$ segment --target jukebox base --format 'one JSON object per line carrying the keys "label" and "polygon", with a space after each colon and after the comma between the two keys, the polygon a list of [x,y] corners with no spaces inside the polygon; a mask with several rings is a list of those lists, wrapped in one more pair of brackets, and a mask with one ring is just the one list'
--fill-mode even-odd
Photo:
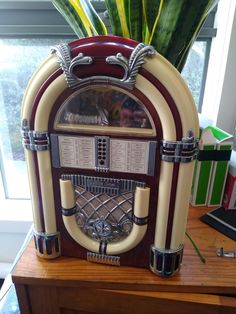
{"label": "jukebox base", "polygon": [[151,271],[160,276],[164,277],[168,277],[173,275],[180,270],[181,265],[182,261],[183,251],[184,246],[180,244],[180,247],[176,250],[172,250],[158,249],[153,246],[151,247],[150,256],[150,267]]}
{"label": "jukebox base", "polygon": [[58,257],[61,255],[60,238],[60,233],[50,234],[48,235],[44,233],[41,233],[34,231],[34,238],[36,251],[38,256],[44,258],[49,259],[53,259]]}

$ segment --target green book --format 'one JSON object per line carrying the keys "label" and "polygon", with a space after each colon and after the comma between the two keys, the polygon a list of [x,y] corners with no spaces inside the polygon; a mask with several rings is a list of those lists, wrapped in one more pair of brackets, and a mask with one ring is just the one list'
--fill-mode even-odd
{"label": "green book", "polygon": [[221,205],[223,196],[228,169],[228,160],[229,162],[233,141],[232,136],[216,127],[210,126],[201,129],[199,145],[199,152],[195,167],[192,189],[191,204],[194,206],[216,206]]}
{"label": "green book", "polygon": [[[192,189],[191,204],[195,206],[203,206],[207,205],[208,192],[210,184],[210,180],[213,166],[213,160],[202,160],[202,158],[198,158],[195,165]],[[205,154],[213,152],[216,148],[215,139],[211,131],[212,130],[201,129],[200,139],[199,144],[199,150],[201,154]]]}
{"label": "green book", "polygon": [[233,144],[233,136],[215,127],[210,126],[207,128],[211,130],[216,140],[216,149],[213,164],[211,179],[211,183],[209,188],[207,204],[209,206],[218,206],[222,204],[223,197],[225,185],[226,180],[228,171],[229,163],[230,158]]}

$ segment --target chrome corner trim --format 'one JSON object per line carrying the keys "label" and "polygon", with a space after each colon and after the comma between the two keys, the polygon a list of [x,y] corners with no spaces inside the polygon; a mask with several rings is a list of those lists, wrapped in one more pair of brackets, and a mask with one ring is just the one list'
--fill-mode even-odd
{"label": "chrome corner trim", "polygon": [[187,136],[180,141],[174,141],[162,140],[161,142],[160,149],[161,159],[164,161],[178,163],[187,163],[192,161],[196,159],[198,154],[199,149],[198,147],[199,141],[196,137],[195,139],[191,130],[189,130]]}
{"label": "chrome corner trim", "polygon": [[34,231],[34,238],[36,251],[38,256],[47,259],[53,259],[59,257],[61,254],[60,235],[59,232],[53,234],[49,234],[41,233]]}
{"label": "chrome corner trim", "polygon": [[87,261],[92,262],[104,264],[116,266],[120,266],[120,257],[118,256],[105,255],[92,252],[87,252]]}
{"label": "chrome corner trim", "polygon": [[92,57],[86,56],[85,57],[83,53],[79,53],[76,57],[72,59],[71,56],[71,49],[69,45],[65,43],[63,43],[52,48],[51,51],[54,54],[56,54],[59,63],[64,73],[68,86],[74,89],[78,87],[83,79],[78,78],[73,72],[75,67],[81,65],[87,65],[92,63],[93,61]]}
{"label": "chrome corner trim", "polygon": [[38,131],[30,130],[28,126],[28,123],[26,119],[25,118],[22,122],[22,127],[21,131],[22,139],[22,144],[24,148],[29,150],[36,151],[42,151],[49,150],[50,148],[50,142],[49,135],[47,131]]}
{"label": "chrome corner trim", "polygon": [[152,272],[160,276],[165,277],[169,277],[173,275],[180,270],[181,265],[182,261],[183,251],[184,246],[180,245],[178,249],[174,250],[168,249],[169,250],[163,249],[159,249],[152,245],[150,249],[150,268]]}
{"label": "chrome corner trim", "polygon": [[107,63],[121,66],[124,70],[124,75],[122,79],[120,81],[131,89],[133,89],[134,86],[136,81],[136,77],[138,73],[139,69],[145,62],[145,57],[150,57],[155,54],[155,49],[151,46],[147,46],[142,43],[139,43],[134,49],[130,56],[129,60],[120,53],[119,53],[114,56],[109,56],[105,59]]}

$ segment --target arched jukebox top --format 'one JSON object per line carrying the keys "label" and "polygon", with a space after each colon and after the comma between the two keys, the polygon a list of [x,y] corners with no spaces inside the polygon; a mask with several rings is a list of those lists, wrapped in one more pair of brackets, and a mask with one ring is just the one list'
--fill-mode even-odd
{"label": "arched jukebox top", "polygon": [[189,197],[194,163],[197,151],[198,122],[196,110],[191,94],[177,70],[151,47],[127,39],[111,36],[101,36],[82,39],[68,44],[63,44],[54,48],[51,55],[41,66],[31,79],[24,96],[22,111],[22,134],[28,168],[31,191],[37,253],[43,257],[52,258],[62,254],[66,256],[75,256],[105,263],[150,266],[153,271],[164,276],[170,275],[179,269],[182,255]]}

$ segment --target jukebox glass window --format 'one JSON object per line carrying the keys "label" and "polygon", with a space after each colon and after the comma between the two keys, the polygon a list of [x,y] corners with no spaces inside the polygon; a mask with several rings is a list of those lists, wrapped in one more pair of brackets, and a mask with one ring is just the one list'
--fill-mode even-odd
{"label": "jukebox glass window", "polygon": [[55,127],[66,129],[72,127],[84,128],[82,126],[99,126],[103,127],[107,126],[112,127],[132,128],[146,130],[152,130],[154,125],[151,117],[142,103],[126,92],[114,87],[100,86],[86,89],[82,91],[76,92],[69,97],[62,105],[57,115]]}

